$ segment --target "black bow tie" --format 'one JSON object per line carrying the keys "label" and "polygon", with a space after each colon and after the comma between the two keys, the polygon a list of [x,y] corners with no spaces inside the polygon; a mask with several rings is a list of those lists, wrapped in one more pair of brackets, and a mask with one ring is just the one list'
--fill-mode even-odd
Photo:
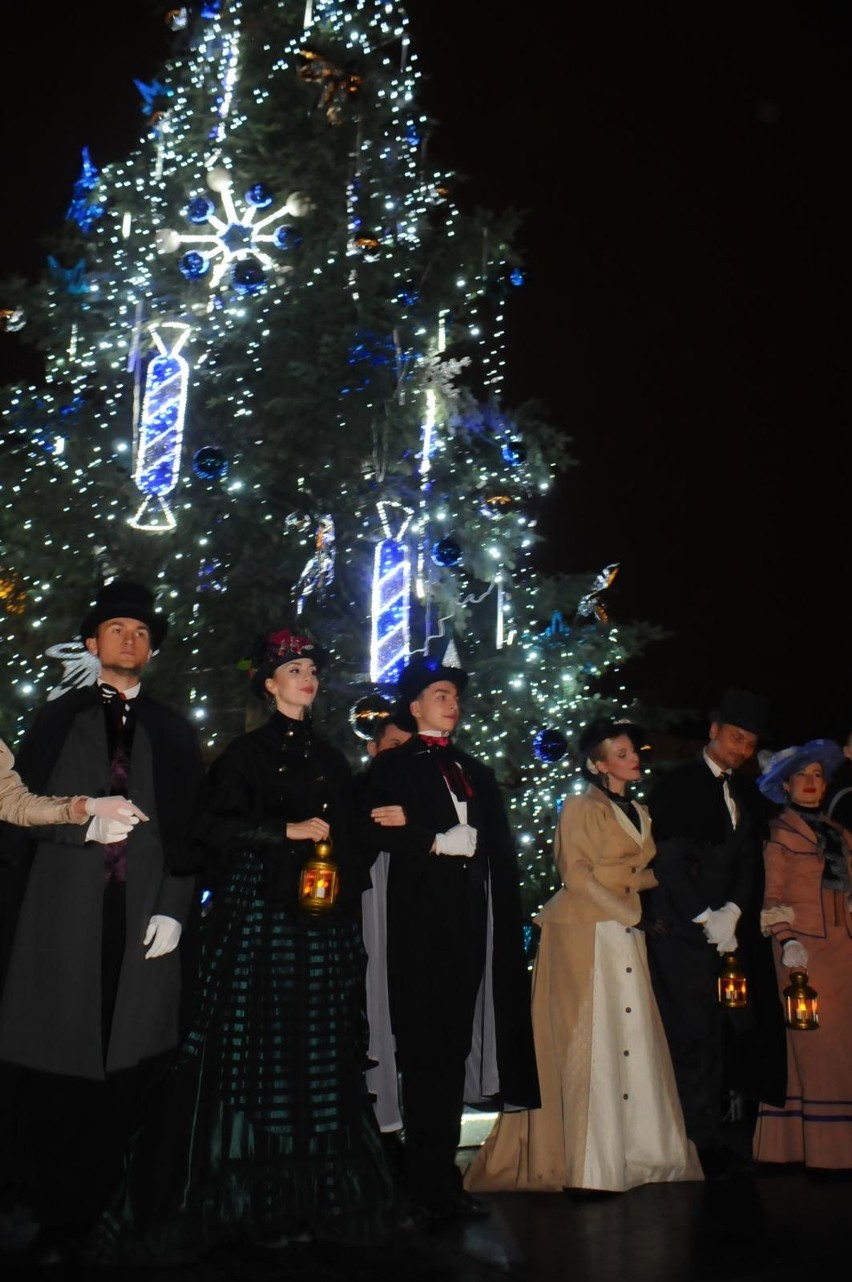
{"label": "black bow tie", "polygon": [[732,776],[730,772],[723,772],[716,777],[719,783],[724,786],[725,782],[726,783],[730,784]]}
{"label": "black bow tie", "polygon": [[108,705],[112,704],[116,700],[120,703],[126,702],[126,695],[109,684],[101,683],[99,688],[103,702]]}

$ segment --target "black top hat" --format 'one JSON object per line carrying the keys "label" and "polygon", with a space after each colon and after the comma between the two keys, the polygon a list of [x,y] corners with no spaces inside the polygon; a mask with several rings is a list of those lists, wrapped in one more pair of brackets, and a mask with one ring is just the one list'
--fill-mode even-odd
{"label": "black top hat", "polygon": [[397,685],[398,708],[408,713],[410,705],[429,686],[441,681],[446,681],[455,685],[459,696],[463,693],[468,681],[468,674],[458,666],[447,665],[438,657],[419,654],[413,657],[400,675]]}
{"label": "black top hat", "polygon": [[634,747],[638,752],[642,748],[646,737],[643,729],[630,721],[610,718],[597,718],[582,729],[578,737],[577,744],[579,754],[585,759],[593,749],[606,740],[625,735],[629,737]]}
{"label": "black top hat", "polygon": [[272,677],[277,668],[288,661],[296,659],[311,659],[319,670],[327,662],[328,654],[313,638],[290,629],[283,629],[256,639],[248,665],[250,676],[250,689],[260,698],[266,697],[265,681]]}
{"label": "black top hat", "polygon": [[153,593],[142,584],[125,580],[114,580],[98,589],[94,606],[85,617],[81,626],[80,635],[82,642],[96,635],[99,625],[107,620],[119,618],[129,618],[139,620],[150,629],[152,650],[157,650],[165,637],[169,626],[166,616],[156,611]]}
{"label": "black top hat", "polygon": [[768,702],[761,696],[742,689],[728,689],[724,693],[719,707],[711,713],[711,722],[734,725],[750,733],[760,736],[765,734],[768,715]]}

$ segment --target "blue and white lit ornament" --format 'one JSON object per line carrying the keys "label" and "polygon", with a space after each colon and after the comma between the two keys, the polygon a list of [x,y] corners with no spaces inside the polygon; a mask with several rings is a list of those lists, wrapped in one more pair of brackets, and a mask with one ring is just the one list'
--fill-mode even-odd
{"label": "blue and white lit ornament", "polygon": [[223,451],[217,447],[207,446],[199,449],[194,455],[192,461],[192,469],[196,476],[204,480],[215,480],[222,479],[227,475],[228,467],[228,461]]}
{"label": "blue and white lit ornament", "polygon": [[442,568],[451,568],[457,566],[461,560],[462,552],[460,545],[454,538],[447,536],[435,542],[431,550],[431,558],[436,565]]}
{"label": "blue and white lit ornament", "polygon": [[540,760],[549,764],[553,764],[562,758],[566,753],[568,746],[567,738],[561,731],[551,728],[545,728],[536,734],[533,741],[533,750],[536,757]]}

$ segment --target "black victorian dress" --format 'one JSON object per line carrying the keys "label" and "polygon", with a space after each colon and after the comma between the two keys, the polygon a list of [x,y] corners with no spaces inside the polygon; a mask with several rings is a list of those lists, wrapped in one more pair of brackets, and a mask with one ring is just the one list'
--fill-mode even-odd
{"label": "black victorian dress", "polygon": [[[203,959],[198,1007],[177,1060],[130,1155],[126,1181],[119,1197],[102,1218],[86,1256],[94,1264],[165,1264],[193,1258],[219,1244],[243,1241],[265,1243],[294,1238],[375,1243],[393,1224],[396,1196],[365,1082],[368,1038],[364,986],[366,959],[361,932],[360,895],[370,878],[351,841],[353,779],[344,756],[314,734],[309,720],[296,721],[276,712],[264,727],[235,739],[212,764],[205,783],[197,828],[212,905],[203,922]],[[319,815],[328,819],[341,890],[333,910],[313,915],[298,905],[301,866],[314,854],[312,841],[287,841],[285,825]]]}

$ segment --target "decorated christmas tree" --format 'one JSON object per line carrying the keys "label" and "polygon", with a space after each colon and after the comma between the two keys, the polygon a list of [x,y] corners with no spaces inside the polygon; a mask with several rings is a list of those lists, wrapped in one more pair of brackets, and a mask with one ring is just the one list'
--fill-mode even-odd
{"label": "decorated christmas tree", "polygon": [[432,169],[426,144],[431,125],[418,103],[419,62],[403,7],[375,0],[211,0],[157,14],[169,26],[169,53],[157,78],[137,82],[145,123],[137,150],[101,170],[88,150],[40,280],[7,282],[0,296],[0,323],[41,352],[43,374],[2,391],[0,726],[13,743],[40,703],[95,675],[75,637],[82,610],[99,584],[119,573],[149,582],[173,622],[166,652],[151,668],[150,687],[195,716],[211,755],[253,718],[243,662],[257,634],[296,620],[318,633],[335,658],[318,709],[325,728],[359,767],[374,718],[386,712],[400,668],[412,652],[452,644],[471,676],[462,739],[499,772],[518,833],[531,911],[551,888],[550,844],[559,801],[572,782],[571,740],[588,716],[630,706],[618,677],[621,663],[659,635],[650,627],[617,628],[604,603],[617,565],[575,580],[543,576],[534,568],[540,507],[569,461],[566,436],[533,407],[502,404],[504,313],[525,272],[515,249],[518,216],[462,209],[451,175]]}

